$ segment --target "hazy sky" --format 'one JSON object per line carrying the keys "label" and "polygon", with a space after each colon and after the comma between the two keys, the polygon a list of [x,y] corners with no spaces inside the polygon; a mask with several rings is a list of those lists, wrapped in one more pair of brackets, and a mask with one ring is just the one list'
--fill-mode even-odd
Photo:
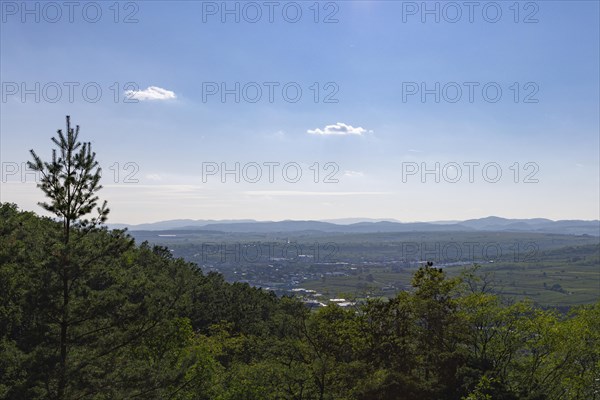
{"label": "hazy sky", "polygon": [[325,219],[349,217],[395,218],[404,221],[476,218],[491,215],[515,218],[599,219],[599,117],[599,3],[595,1],[501,2],[403,2],[399,1],[273,2],[142,1],[138,2],[2,2],[0,37],[2,95],[0,120],[2,175],[0,201],[16,202],[22,209],[42,211],[36,204],[43,196],[22,166],[32,147],[45,158],[50,158],[51,138],[64,124],[67,113],[81,128],[81,140],[91,141],[104,171],[102,197],[112,209],[110,222],[136,223],[179,218],[206,219]]}

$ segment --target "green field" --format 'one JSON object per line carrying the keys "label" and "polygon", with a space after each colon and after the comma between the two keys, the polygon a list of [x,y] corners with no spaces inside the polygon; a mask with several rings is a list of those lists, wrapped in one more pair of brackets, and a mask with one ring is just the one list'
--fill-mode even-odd
{"label": "green field", "polygon": [[[544,264],[526,266],[506,264],[486,264],[481,266],[479,273],[484,274],[489,273],[492,280],[493,291],[504,296],[518,300],[528,298],[539,304],[547,306],[568,306],[592,303],[600,300],[600,273],[598,264],[582,265],[567,265],[562,263]],[[323,280],[304,282],[302,287],[320,292],[326,297],[337,297],[360,298],[367,296],[393,296],[399,290],[410,290],[410,283],[415,269],[409,268],[399,272],[392,272],[389,267],[380,267],[374,266],[365,270],[363,274],[338,277],[327,277]],[[458,276],[464,267],[446,267],[450,276]],[[370,275],[372,279],[366,279]]]}

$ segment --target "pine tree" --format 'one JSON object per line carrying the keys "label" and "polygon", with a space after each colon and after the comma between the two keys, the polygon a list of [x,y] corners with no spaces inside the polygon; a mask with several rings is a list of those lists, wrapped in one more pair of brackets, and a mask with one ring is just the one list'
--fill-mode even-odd
{"label": "pine tree", "polygon": [[94,227],[106,221],[109,211],[105,200],[101,207],[97,208],[98,216],[90,220],[84,217],[93,212],[99,199],[96,194],[102,187],[100,183],[101,171],[95,158],[96,154],[91,149],[91,142],[82,143],[78,141],[79,131],[79,124],[74,130],[70,124],[70,117],[66,115],[66,135],[59,129],[57,133],[58,137],[52,137],[52,142],[56,144],[61,155],[57,157],[57,150],[53,149],[51,162],[43,162],[34,150],[30,150],[33,160],[28,163],[29,167],[41,173],[41,180],[38,186],[46,195],[50,199],[50,203],[44,202],[37,203],[42,207],[62,219],[64,230],[64,240],[65,244],[69,243],[71,229],[74,225],[86,228]]}
{"label": "pine tree", "polygon": [[[52,162],[44,162],[34,150],[30,150],[33,160],[27,163],[30,168],[40,173],[41,179],[38,185],[49,200],[38,204],[46,210],[54,214],[61,220],[63,228],[62,239],[63,247],[59,258],[58,273],[62,281],[62,301],[60,313],[60,336],[59,340],[60,354],[56,398],[63,399],[65,390],[69,347],[70,306],[72,283],[77,277],[72,259],[72,251],[71,244],[73,233],[84,234],[92,230],[106,221],[109,212],[106,201],[98,208],[97,204],[99,199],[96,194],[102,187],[100,183],[101,171],[96,160],[96,155],[91,149],[91,144],[78,142],[79,126],[73,129],[70,124],[70,117],[66,115],[66,131],[58,130],[57,135],[50,140],[59,148],[52,150]],[[93,212],[95,207],[98,214],[93,218],[88,218],[88,214]]]}
{"label": "pine tree", "polygon": [[[50,162],[45,162],[32,150],[33,161],[28,166],[41,174],[39,186],[48,199],[39,205],[55,215],[54,221],[48,218],[43,220],[47,227],[34,242],[35,257],[20,257],[19,246],[10,249],[9,258],[15,262],[7,266],[22,274],[23,295],[18,302],[23,308],[23,322],[15,321],[16,326],[3,344],[0,332],[0,357],[4,348],[17,354],[9,365],[12,385],[4,388],[0,383],[0,396],[16,400],[49,400],[136,398],[158,399],[183,397],[184,388],[211,384],[209,370],[195,364],[201,360],[211,363],[209,354],[194,347],[192,326],[188,317],[191,286],[196,280],[195,267],[173,258],[166,249],[143,244],[137,248],[124,230],[109,230],[103,225],[109,212],[105,201],[101,205],[97,194],[100,189],[101,170],[89,143],[79,142],[79,127],[72,129],[68,115],[66,131],[59,130],[52,141],[56,146]],[[8,368],[0,361],[0,381],[4,380],[1,371]],[[14,348],[23,349],[21,354]]]}

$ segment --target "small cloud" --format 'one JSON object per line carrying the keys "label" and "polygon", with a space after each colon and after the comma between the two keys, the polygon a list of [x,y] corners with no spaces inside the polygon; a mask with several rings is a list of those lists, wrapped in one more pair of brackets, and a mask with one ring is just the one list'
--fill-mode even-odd
{"label": "small cloud", "polygon": [[364,173],[359,171],[346,170],[344,173],[344,176],[351,177],[363,177],[364,175]]}
{"label": "small cloud", "polygon": [[281,130],[279,130],[271,134],[271,137],[278,140],[282,140],[286,138],[286,134],[285,131]]}
{"label": "small cloud", "polygon": [[141,101],[152,100],[164,100],[175,99],[176,97],[175,92],[171,91],[159,87],[153,86],[149,86],[147,89],[135,91],[131,90],[127,90],[125,93],[126,96],[131,99],[136,99]]}
{"label": "small cloud", "polygon": [[358,135],[360,136],[366,133],[371,133],[374,131],[368,131],[361,127],[355,127],[348,125],[344,123],[339,122],[333,125],[328,125],[323,129],[318,128],[313,130],[307,130],[307,133],[317,135]]}
{"label": "small cloud", "polygon": [[414,149],[409,149],[408,152],[416,153],[420,153],[423,151]]}
{"label": "small cloud", "polygon": [[163,179],[163,175],[159,174],[149,174],[145,176],[146,178],[147,179],[151,181],[162,181]]}
{"label": "small cloud", "polygon": [[575,166],[579,168],[583,168],[584,166],[584,165],[580,163],[576,163]]}
{"label": "small cloud", "polygon": [[242,192],[246,195],[255,196],[357,196],[361,195],[372,196],[386,195],[390,193],[386,192],[323,192],[301,191],[250,191]]}

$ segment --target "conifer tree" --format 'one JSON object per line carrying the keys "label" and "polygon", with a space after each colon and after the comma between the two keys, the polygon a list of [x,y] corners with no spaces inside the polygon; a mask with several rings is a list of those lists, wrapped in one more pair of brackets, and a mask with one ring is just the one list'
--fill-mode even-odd
{"label": "conifer tree", "polygon": [[[69,243],[71,228],[75,225],[79,227],[94,227],[106,221],[109,211],[105,200],[101,207],[96,207],[99,199],[96,193],[102,188],[100,184],[101,170],[96,159],[96,154],[92,151],[90,142],[82,143],[78,141],[79,131],[79,124],[74,130],[70,124],[70,117],[66,115],[66,132],[57,131],[58,136],[51,139],[58,148],[61,155],[57,155],[57,149],[52,149],[52,162],[43,162],[34,150],[30,150],[33,159],[28,166],[42,175],[38,186],[51,201],[38,203],[41,207],[54,214],[62,220],[64,228],[64,240],[65,244]],[[95,210],[99,213],[95,218],[87,219],[87,215]]]}
{"label": "conifer tree", "polygon": [[[64,398],[69,348],[70,306],[72,282],[77,276],[72,258],[71,244],[73,232],[86,233],[105,222],[109,212],[106,201],[98,208],[99,198],[96,193],[103,187],[100,185],[101,171],[90,143],[79,142],[79,126],[71,128],[70,117],[66,115],[66,131],[58,130],[57,135],[50,140],[58,147],[52,151],[52,160],[44,163],[34,150],[30,150],[33,160],[27,163],[30,168],[39,173],[41,177],[38,186],[49,200],[37,203],[44,209],[54,214],[61,220],[63,228],[62,241],[63,245],[60,253],[57,271],[62,281],[62,302],[60,306],[60,334],[59,341],[60,353],[56,393],[58,399]],[[90,219],[88,215],[93,212],[95,207],[98,215]]]}

